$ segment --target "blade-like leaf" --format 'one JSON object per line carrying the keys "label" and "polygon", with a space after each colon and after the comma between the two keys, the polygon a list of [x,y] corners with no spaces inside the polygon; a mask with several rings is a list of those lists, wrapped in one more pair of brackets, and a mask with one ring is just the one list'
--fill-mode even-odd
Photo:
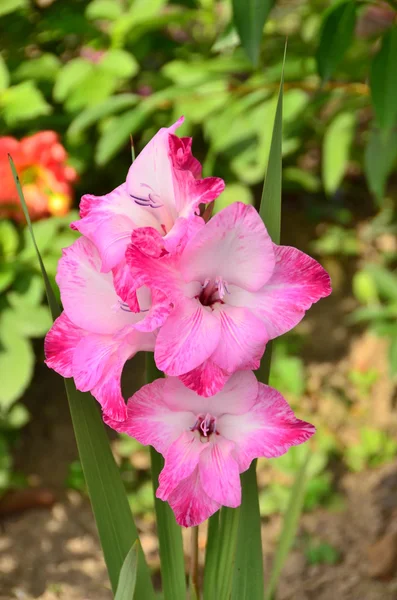
{"label": "blade-like leaf", "polygon": [[[237,546],[235,566],[232,590],[232,600],[263,600],[264,594],[262,544],[261,541],[261,529],[256,472],[256,461],[252,462],[249,470],[242,474],[242,503],[240,509],[240,519],[237,537]],[[275,243],[279,243],[280,239],[281,205],[282,156],[282,113],[284,70],[284,66],[286,51],[285,47],[284,59],[274,125],[266,177],[261,200],[260,213],[270,235]],[[259,381],[268,383],[271,355],[271,348],[269,343],[257,374]]]}
{"label": "blade-like leaf", "polygon": [[[174,514],[168,503],[160,500],[155,495],[155,507],[161,564],[162,588],[164,596],[164,600],[186,600],[186,585],[184,556],[181,529],[176,522]],[[164,465],[163,457],[151,447],[151,471],[154,493],[156,492],[158,485],[158,477]],[[163,375],[157,368],[152,354],[148,354],[146,362],[146,377],[148,384]]]}
{"label": "blade-like leaf", "polygon": [[261,527],[259,508],[258,491],[256,476],[256,459],[241,477],[242,491],[242,502],[240,507],[239,524],[237,535],[237,545],[232,587],[231,600],[263,600],[264,596],[263,558],[262,554]]}
{"label": "blade-like leaf", "polygon": [[276,0],[233,0],[233,14],[234,22],[243,46],[254,66],[258,65],[260,46],[264,24]]}
{"label": "blade-like leaf", "polygon": [[136,586],[137,573],[139,550],[139,543],[137,539],[126,557],[121,570],[116,594],[115,595],[115,600],[133,600]]}
{"label": "blade-like leaf", "polygon": [[204,600],[215,600],[216,596],[218,578],[217,567],[217,559],[219,552],[219,537],[220,515],[220,510],[213,514],[208,521],[207,539],[205,560],[204,579]]}
{"label": "blade-like leaf", "polygon": [[370,133],[368,142],[366,147],[364,161],[365,171],[369,187],[380,205],[384,199],[387,180],[392,171],[397,158],[397,147],[394,130],[383,131],[378,128],[374,128]]}
{"label": "blade-like leaf", "polygon": [[383,37],[382,44],[379,51],[374,57],[371,68],[370,79],[370,83],[372,98],[375,110],[377,121],[382,129],[388,130],[396,124],[397,114],[397,26],[393,26]]}
{"label": "blade-like leaf", "polygon": [[282,570],[286,559],[294,540],[303,506],[308,462],[309,462],[309,453],[307,453],[296,475],[295,481],[290,493],[290,497],[287,509],[284,516],[282,530],[274,558],[270,578],[266,590],[265,600],[272,600]]}
{"label": "blade-like leaf", "polygon": [[[71,379],[65,379],[65,383],[79,454],[81,460],[109,576],[113,590],[116,591],[120,572],[126,556],[138,536],[122,481],[116,464],[113,457],[105,430],[96,402],[90,394],[77,391]],[[10,156],[10,164],[21,203],[37,254],[46,288],[49,305],[54,319],[59,315],[60,311],[48,278],[34,235],[28,211],[14,163]],[[153,600],[155,596],[143,553],[140,549],[136,589],[140,600]]]}
{"label": "blade-like leaf", "polygon": [[327,81],[332,75],[353,40],[356,18],[356,7],[357,3],[353,0],[344,0],[331,5],[324,14],[320,36],[320,40],[316,55],[319,74],[323,81]]}
{"label": "blade-like leaf", "polygon": [[227,507],[223,507],[220,514],[219,533],[219,547],[217,561],[217,595],[212,597],[215,600],[229,600],[231,592],[236,550],[236,544],[240,510]]}

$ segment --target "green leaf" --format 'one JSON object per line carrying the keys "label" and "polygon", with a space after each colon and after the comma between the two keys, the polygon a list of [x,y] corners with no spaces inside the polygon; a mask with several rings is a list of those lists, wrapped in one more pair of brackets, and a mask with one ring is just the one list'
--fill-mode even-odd
{"label": "green leaf", "polygon": [[[51,247],[58,229],[58,223],[56,219],[52,218],[48,218],[35,222],[32,226],[33,232],[36,240],[41,249],[41,253],[45,254]],[[25,228],[23,232],[23,248],[19,255],[20,261],[30,261],[36,258],[36,251],[29,229]]]}
{"label": "green leaf", "polygon": [[91,126],[102,119],[118,112],[122,110],[136,105],[140,96],[133,94],[121,94],[109,98],[99,104],[87,108],[79,114],[72,122],[68,130],[68,135],[71,137],[78,136]]}
{"label": "green leaf", "polygon": [[[79,454],[81,460],[109,576],[113,591],[116,592],[120,572],[126,556],[138,535],[132,516],[122,480],[113,456],[97,404],[90,394],[77,391],[72,380],[65,378],[65,383]],[[44,266],[34,235],[28,211],[14,163],[10,158],[10,163],[19,196],[39,262],[53,319],[59,315],[59,309]],[[139,554],[136,594],[140,600],[154,600],[155,595],[143,553],[140,549]]]}
{"label": "green leaf", "polygon": [[115,600],[133,600],[135,591],[137,574],[139,542],[136,540],[126,557],[120,572],[120,576],[116,594],[115,595]]}
{"label": "green leaf", "polygon": [[370,136],[366,147],[364,161],[365,171],[370,190],[375,196],[380,205],[384,198],[385,190],[388,177],[391,173],[397,158],[397,145],[395,139],[395,133],[393,130],[383,131],[376,128],[370,132]]}
{"label": "green leaf", "polygon": [[1,54],[0,55],[0,92],[7,88],[9,84],[9,78],[10,80],[8,69],[6,64]]}
{"label": "green leaf", "polygon": [[106,52],[99,65],[101,69],[111,72],[115,76],[121,78],[130,78],[135,76],[139,70],[139,64],[131,53],[121,49],[113,49]]}
{"label": "green leaf", "polygon": [[1,0],[0,5],[0,17],[3,15],[8,14],[15,11],[26,7],[27,5],[27,0]]}
{"label": "green leaf", "polygon": [[397,274],[390,271],[386,268],[376,264],[366,264],[365,271],[370,274],[374,282],[380,296],[386,300],[391,301],[397,301]]}
{"label": "green leaf", "polygon": [[0,324],[1,329],[0,346],[0,370],[1,374],[0,397],[0,411],[7,411],[15,401],[19,399],[27,388],[32,378],[34,366],[34,353],[30,343],[10,329],[4,330],[5,325],[2,317]]}
{"label": "green leaf", "polygon": [[129,139],[141,126],[148,116],[148,111],[142,105],[135,109],[128,111],[122,115],[114,118],[102,135],[99,140],[96,151],[95,156],[96,163],[101,166],[109,162]]}
{"label": "green leaf", "polygon": [[271,600],[276,589],[278,581],[286,559],[295,537],[304,501],[307,472],[307,467],[309,460],[309,453],[307,452],[299,470],[297,472],[294,484],[291,490],[290,495],[289,503],[283,519],[283,525],[273,562],[270,578],[266,588],[265,600]]}
{"label": "green leaf", "polygon": [[254,201],[253,195],[249,187],[236,183],[232,183],[227,186],[220,196],[215,202],[213,214],[215,214],[224,208],[235,202],[242,202],[246,204],[253,205]]}
{"label": "green leaf", "polygon": [[208,519],[208,523],[207,538],[205,558],[204,579],[203,590],[204,600],[212,600],[217,592],[218,578],[217,568],[219,551],[219,537],[220,515],[220,511],[218,511]]}
{"label": "green leaf", "polygon": [[20,64],[13,74],[13,77],[18,81],[29,79],[33,79],[39,81],[53,81],[61,67],[61,61],[53,54],[49,53],[45,53],[37,58],[31,58]]}
{"label": "green leaf", "polygon": [[[232,591],[232,600],[263,600],[264,594],[262,546],[261,539],[261,526],[256,475],[256,461],[253,461],[248,471],[242,474],[242,503],[240,509],[240,520],[237,541],[236,561]],[[286,50],[285,46],[282,74],[271,143],[268,166],[260,206],[260,214],[273,241],[279,244],[280,236],[281,206],[282,156],[282,115],[284,68]],[[271,357],[271,347],[269,343],[258,373],[258,380],[264,383],[268,383]]]}
{"label": "green leaf", "polygon": [[259,58],[260,46],[265,22],[274,4],[274,0],[233,0],[233,14],[234,22],[242,44],[254,66],[257,66]]}
{"label": "green leaf", "polygon": [[319,45],[316,53],[318,72],[323,81],[327,81],[331,77],[353,40],[356,18],[356,2],[352,0],[342,0],[342,1],[332,4],[324,14],[321,31]]}
{"label": "green leaf", "polygon": [[29,412],[25,406],[21,403],[16,403],[9,411],[1,422],[1,428],[12,429],[20,429],[26,425],[29,421],[30,417]]}
{"label": "green leaf", "polygon": [[322,173],[325,191],[330,195],[334,194],[338,188],[344,176],[349,158],[351,144],[354,136],[355,118],[354,113],[341,113],[336,116],[328,127],[325,134],[323,144]]}
{"label": "green leaf", "polygon": [[10,259],[14,257],[16,253],[19,243],[19,238],[18,233],[15,227],[11,221],[3,220],[0,223],[0,258],[4,260]]}
{"label": "green leaf", "polygon": [[65,64],[60,71],[57,77],[53,92],[55,100],[59,102],[65,101],[72,91],[79,87],[93,70],[93,64],[82,58],[76,58]]}
{"label": "green leaf", "polygon": [[239,509],[235,509],[227,507],[222,507],[219,518],[219,535],[218,546],[217,569],[217,590],[216,594],[212,596],[213,600],[230,600],[234,570],[236,551],[236,544],[240,513]]}
{"label": "green leaf", "polygon": [[[162,588],[164,596],[164,600],[186,600],[186,589],[185,568],[183,547],[181,529],[176,522],[174,514],[168,503],[162,501],[155,497],[155,507],[161,567],[162,583]],[[159,454],[151,447],[151,471],[154,494],[158,486],[158,477],[164,465],[163,457]],[[152,353],[146,355],[146,380],[149,383],[164,375],[157,370]]]}
{"label": "green leaf", "polygon": [[13,264],[0,264],[0,293],[7,289],[10,286],[14,279],[16,274]]}
{"label": "green leaf", "polygon": [[32,81],[27,81],[11,87],[4,91],[0,98],[0,105],[3,109],[3,117],[9,127],[17,124],[21,121],[30,120],[50,113],[53,109],[46,101],[40,90],[38,90]]}
{"label": "green leaf", "polygon": [[26,304],[27,305],[16,308],[4,310],[2,314],[2,327],[13,327],[13,330],[18,337],[39,337],[44,336],[51,326],[51,318],[47,306],[33,306]]}
{"label": "green leaf", "polygon": [[395,25],[387,31],[383,37],[381,47],[378,53],[373,58],[370,75],[370,84],[372,97],[377,121],[382,130],[390,130],[396,123],[397,111],[397,27]]}
{"label": "green leaf", "polygon": [[241,475],[242,493],[242,500],[240,508],[239,523],[237,537],[237,545],[233,577],[231,600],[263,600],[264,595],[263,564],[261,536],[261,525],[259,509],[258,490],[256,475],[256,459],[247,471]]}
{"label": "green leaf", "polygon": [[94,0],[88,4],[85,14],[87,18],[93,20],[115,20],[122,16],[122,11],[121,4],[112,0]]}

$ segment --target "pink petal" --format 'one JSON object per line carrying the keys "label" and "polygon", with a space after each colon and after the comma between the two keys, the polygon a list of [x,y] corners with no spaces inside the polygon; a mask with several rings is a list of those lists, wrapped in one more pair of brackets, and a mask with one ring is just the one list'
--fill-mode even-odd
{"label": "pink petal", "polygon": [[198,473],[198,468],[189,477],[185,479],[174,489],[173,493],[169,496],[168,501],[175,514],[176,520],[179,524],[185,527],[191,527],[196,526],[203,522],[207,519],[219,509],[221,505],[210,498],[205,492],[202,486]]}
{"label": "pink petal", "polygon": [[173,410],[187,410],[197,415],[201,413],[209,413],[216,417],[220,416],[225,413],[236,415],[244,414],[251,409],[257,399],[258,391],[258,383],[255,376],[252,371],[239,371],[229,378],[222,390],[213,396],[209,397],[204,397],[200,396],[195,392],[185,387],[178,377],[167,377],[164,387],[164,402]]}
{"label": "pink petal", "polygon": [[206,446],[201,441],[199,436],[190,431],[184,431],[178,439],[174,441],[167,451],[165,457],[165,465],[159,476],[159,486],[156,492],[156,496],[162,500],[167,500],[169,496],[179,483],[191,475],[199,463],[200,455]]}
{"label": "pink petal", "polygon": [[258,213],[253,207],[240,203],[233,203],[215,215],[187,244],[182,257],[181,268],[186,281],[196,280],[203,282],[208,279],[214,280],[218,277],[222,277],[228,284],[234,284],[251,291],[259,290],[270,277],[273,271],[275,263],[273,245],[264,225]]}
{"label": "pink petal", "polygon": [[64,311],[55,321],[45,338],[44,345],[44,349],[46,358],[45,362],[48,367],[53,369],[65,378],[69,378],[73,376],[73,358],[76,347],[86,333],[80,328],[75,326],[66,315]]}
{"label": "pink petal", "polygon": [[[158,289],[154,288],[151,291],[151,305],[145,313],[140,313],[145,315],[143,319],[135,324],[134,328],[138,331],[147,332],[153,331],[162,326],[173,310],[173,306],[170,302],[169,297]],[[138,292],[138,297],[142,295],[142,291],[146,288],[141,288]],[[139,303],[143,309],[141,302]]]}
{"label": "pink petal", "polygon": [[217,419],[217,430],[219,434],[236,444],[236,454],[240,467],[240,472],[247,470],[252,460],[258,457],[274,458],[282,455],[292,446],[300,444],[308,440],[315,432],[314,426],[306,422],[297,419],[286,401],[275,389],[260,383],[257,401],[246,414],[237,416],[226,414]]}
{"label": "pink petal", "polygon": [[221,326],[221,332],[220,341],[214,353],[211,358],[219,367],[230,373],[242,368],[258,368],[260,360],[263,354],[268,338],[267,331],[262,321],[249,310],[245,308],[240,308],[224,304],[222,305],[217,305],[213,313],[219,321]]}
{"label": "pink petal", "polygon": [[124,257],[126,248],[130,241],[131,232],[135,227],[150,226],[156,226],[156,220],[146,209],[136,204],[128,193],[126,184],[122,184],[110,193],[103,196],[84,195],[81,201],[80,208],[81,220],[75,222],[71,225],[94,243],[99,252],[102,263],[101,270],[106,273],[116,266]]}
{"label": "pink petal", "polygon": [[204,307],[196,300],[187,298],[173,309],[174,310],[160,330],[157,338],[155,350],[155,359],[157,367],[169,375],[174,375],[178,376],[195,368],[211,356],[219,342],[220,334],[220,328],[218,320],[214,317],[211,311]]}
{"label": "pink petal", "polygon": [[192,142],[191,138],[179,138],[174,135],[169,135],[169,146],[170,156],[173,168],[173,180],[176,209],[179,216],[187,217],[196,213],[200,204],[205,204],[209,203],[216,198],[223,192],[225,185],[222,179],[215,177],[210,177],[202,179],[198,179],[201,175],[201,164],[192,156],[191,149]]}
{"label": "pink petal", "polygon": [[163,400],[163,390],[166,380],[162,378],[144,386],[128,401],[126,418],[123,422],[119,422],[107,416],[104,417],[105,422],[111,427],[120,433],[124,433],[136,439],[144,445],[152,445],[156,450],[164,455],[173,442],[186,430],[194,424],[194,417],[191,413],[184,411],[172,411]]}
{"label": "pink petal", "polygon": [[165,249],[171,253],[181,252],[183,250],[190,238],[194,236],[198,230],[202,228],[205,224],[204,220],[201,217],[195,216],[188,218],[178,217],[172,228],[163,239]]}
{"label": "pink petal", "polygon": [[119,299],[114,289],[112,274],[100,273],[101,263],[99,255],[94,245],[87,238],[80,238],[63,251],[63,255],[59,262],[56,280],[60,289],[62,302],[66,314],[75,325],[93,333],[106,334],[112,333],[128,325],[132,324],[141,317],[122,310]]}
{"label": "pink petal", "polygon": [[227,299],[228,304],[248,307],[264,322],[269,335],[270,340],[290,330],[298,324],[312,304],[332,293],[329,275],[318,262],[304,253],[292,247],[274,245],[276,260],[276,265],[273,275],[262,289],[255,293],[251,293],[231,286],[229,288],[230,294]]}
{"label": "pink petal", "polygon": [[164,226],[166,232],[170,230],[178,215],[175,206],[172,166],[169,149],[169,135],[183,122],[182,118],[169,128],[161,128],[135,159],[128,172],[126,183],[129,195],[145,206],[147,210],[157,222],[159,227]]}
{"label": "pink petal", "polygon": [[112,269],[114,288],[118,297],[125,303],[132,312],[136,313],[140,312],[141,309],[138,301],[137,292],[135,288],[135,282],[131,270],[123,258],[118,265]]}
{"label": "pink petal", "polygon": [[104,413],[116,420],[122,420],[126,418],[126,411],[125,402],[121,392],[121,377],[124,366],[127,360],[140,350],[149,350],[154,348],[154,336],[150,334],[143,334],[132,331],[131,333],[117,337],[91,334],[86,336],[78,345],[75,351],[73,363],[73,374],[77,389],[84,391],[90,391],[101,405]]}
{"label": "pink petal", "polygon": [[201,396],[208,397],[212,396],[221,390],[230,376],[230,374],[226,372],[217,365],[210,359],[208,359],[199,366],[185,374],[179,376],[179,378],[183,383],[186,386]]}
{"label": "pink petal", "polygon": [[199,473],[202,486],[208,496],[223,505],[235,508],[241,504],[241,489],[239,467],[234,457],[235,449],[235,444],[220,437],[214,442],[208,442],[207,446],[200,456],[199,467]]}

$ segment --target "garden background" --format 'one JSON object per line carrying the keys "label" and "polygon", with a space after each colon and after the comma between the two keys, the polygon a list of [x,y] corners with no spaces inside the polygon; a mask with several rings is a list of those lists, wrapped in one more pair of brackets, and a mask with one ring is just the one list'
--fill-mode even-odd
{"label": "garden background", "polygon": [[[396,222],[397,96],[397,34],[395,2],[292,0],[262,3],[268,10],[259,59],[242,48],[233,22],[231,0],[0,0],[0,135],[20,139],[41,131],[55,131],[60,138],[51,142],[64,157],[59,143],[68,151],[67,186],[60,191],[41,176],[43,166],[38,155],[19,171],[24,189],[36,184],[45,203],[31,203],[37,241],[52,280],[62,249],[77,237],[67,226],[74,218],[83,193],[104,194],[122,183],[131,162],[131,139],[138,152],[160,127],[169,125],[183,114],[186,121],[177,134],[194,136],[193,152],[203,164],[204,174],[224,177],[227,189],[215,203],[215,211],[236,200],[258,204],[267,164],[285,42],[288,37],[284,95],[282,243],[295,246],[315,256],[331,274],[334,294],[313,308],[298,328],[275,342],[270,383],[282,392],[298,414],[316,425],[302,517],[298,534],[281,578],[277,599],[393,600],[397,597],[397,252]],[[20,212],[7,187],[9,168],[4,142],[0,145],[0,599],[110,600],[111,596],[87,496],[61,379],[43,365],[43,337],[51,323],[36,258]],[[159,567],[154,526],[148,451],[126,437],[113,437],[113,447],[141,533],[141,540],[154,572]],[[260,501],[267,577],[290,488],[305,449],[296,447],[279,459],[259,461]],[[126,397],[142,384],[142,359],[139,355],[128,364],[122,379]],[[199,549],[204,550],[205,532],[202,527]]]}

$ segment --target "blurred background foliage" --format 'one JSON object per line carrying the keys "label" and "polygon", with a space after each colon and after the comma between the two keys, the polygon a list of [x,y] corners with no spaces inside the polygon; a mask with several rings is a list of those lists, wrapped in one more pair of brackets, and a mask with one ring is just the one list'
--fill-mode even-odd
{"label": "blurred background foliage", "polygon": [[[287,208],[298,203],[303,216],[299,221],[305,248],[333,266],[336,259],[349,267],[354,300],[345,325],[354,331],[363,326],[388,340],[390,382],[395,382],[397,367],[396,181],[393,175],[397,158],[397,49],[396,2],[297,0],[265,1],[255,19],[244,7],[259,5],[251,0],[152,0],[0,0],[1,53],[0,58],[0,135],[21,138],[46,130],[56,131],[68,155],[68,163],[77,173],[74,210],[60,217],[48,209],[35,224],[35,233],[50,276],[54,278],[61,249],[73,242],[74,234],[69,228],[82,193],[104,194],[124,181],[130,162],[130,135],[138,151],[161,126],[168,126],[182,114],[187,118],[178,135],[194,135],[194,153],[202,161],[204,176],[215,174],[226,179],[227,189],[215,204],[215,212],[233,201],[257,202],[266,170],[285,42],[288,37],[284,98],[283,185]],[[306,511],[321,505],[337,507],[344,503],[337,490],[333,461],[339,461],[346,470],[359,471],[393,459],[397,450],[389,430],[369,426],[371,409],[365,408],[354,423],[354,435],[338,435],[340,420],[357,416],[357,406],[365,405],[380,375],[375,365],[347,367],[348,389],[337,383],[315,389],[317,404],[313,405],[312,379],[299,352],[307,334],[289,334],[275,344],[271,381],[301,412],[315,412],[318,426],[304,504]],[[17,484],[9,452],[30,415],[20,399],[28,387],[33,374],[35,354],[32,338],[41,338],[50,326],[47,310],[42,304],[44,292],[33,252],[21,220],[4,215],[0,223],[0,491]],[[152,504],[146,452],[122,437],[115,446],[135,510],[150,511]],[[288,491],[301,458],[297,447],[263,471],[260,503],[263,515],[284,510],[288,500]],[[338,561],[333,550],[323,545],[308,548],[308,561]],[[66,485],[84,491],[84,480],[79,463],[71,463]],[[333,419],[317,408],[323,400],[331,400]],[[296,225],[285,215],[288,231]],[[239,16],[238,31],[234,24],[233,11]],[[0,155],[0,169],[7,157]]]}

